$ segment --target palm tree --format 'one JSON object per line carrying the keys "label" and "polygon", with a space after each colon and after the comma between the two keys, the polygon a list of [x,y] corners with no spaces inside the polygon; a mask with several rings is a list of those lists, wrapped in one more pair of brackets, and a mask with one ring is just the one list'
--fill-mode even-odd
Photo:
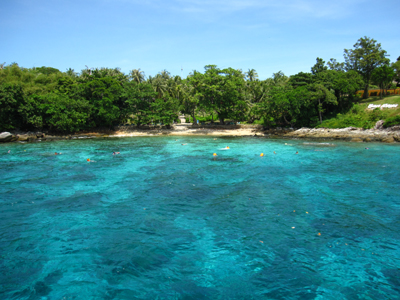
{"label": "palm tree", "polygon": [[158,98],[161,98],[167,91],[168,86],[167,85],[165,81],[163,80],[161,76],[157,76],[151,79],[151,83],[153,87],[154,91],[156,91],[158,94]]}
{"label": "palm tree", "polygon": [[258,80],[258,75],[255,69],[249,69],[248,72],[245,73],[246,77],[249,81],[254,81]]}
{"label": "palm tree", "polygon": [[165,69],[163,70],[158,74],[157,75],[162,77],[164,80],[168,80],[171,76],[170,72],[169,72]]}
{"label": "palm tree", "polygon": [[140,71],[140,67],[139,69],[135,69],[130,72],[130,78],[134,81],[138,83],[145,81],[145,75],[144,71]]}

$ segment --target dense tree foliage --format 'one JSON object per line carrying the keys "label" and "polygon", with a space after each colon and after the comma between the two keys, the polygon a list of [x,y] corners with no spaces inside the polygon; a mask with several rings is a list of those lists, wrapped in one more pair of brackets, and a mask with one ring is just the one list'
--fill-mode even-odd
{"label": "dense tree foliage", "polygon": [[344,49],[345,67],[348,70],[354,70],[358,72],[363,78],[365,84],[363,97],[368,99],[368,88],[372,78],[373,71],[378,67],[389,64],[389,60],[387,57],[387,52],[381,48],[381,44],[375,40],[368,37],[364,37],[359,39],[355,45],[354,43],[354,49]]}
{"label": "dense tree foliage", "polygon": [[389,87],[393,79],[399,80],[400,59],[389,67],[386,53],[376,41],[366,37],[358,40],[352,50],[345,49],[345,62],[338,62],[333,58],[327,63],[319,56],[309,72],[300,72],[289,77],[280,71],[272,74],[271,78],[260,80],[256,70],[250,69],[245,72],[231,68],[220,69],[215,65],[207,65],[203,72],[193,70],[185,80],[178,76],[172,76],[166,69],[156,75],[146,77],[145,73],[139,69],[135,69],[125,74],[118,68],[85,68],[79,73],[72,69],[62,72],[52,67],[22,68],[15,63],[0,65],[0,130],[46,130],[63,133],[69,133],[101,127],[110,128],[116,125],[128,123],[140,126],[147,124],[159,124],[168,125],[178,120],[180,114],[190,115],[193,123],[209,121],[223,124],[227,122],[242,122],[262,124],[268,127],[285,126],[297,127],[318,125],[326,118],[349,110],[358,99],[356,91],[373,83],[384,89]]}

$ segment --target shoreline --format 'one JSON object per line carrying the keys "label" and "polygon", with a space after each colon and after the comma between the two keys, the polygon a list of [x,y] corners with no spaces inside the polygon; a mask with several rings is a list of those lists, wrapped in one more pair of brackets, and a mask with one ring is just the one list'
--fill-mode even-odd
{"label": "shoreline", "polygon": [[65,135],[57,135],[47,134],[40,132],[11,132],[12,136],[8,140],[2,142],[29,142],[44,141],[67,140],[94,138],[132,137],[155,136],[230,136],[234,137],[247,136],[254,136],[270,138],[304,139],[321,140],[338,140],[354,142],[374,142],[395,143],[400,142],[400,125],[385,129],[366,129],[350,127],[338,129],[320,128],[299,128],[301,129],[285,128],[265,129],[260,125],[205,125],[177,124],[170,128],[160,127],[150,127],[138,128],[130,126],[120,126],[113,130],[102,130]]}

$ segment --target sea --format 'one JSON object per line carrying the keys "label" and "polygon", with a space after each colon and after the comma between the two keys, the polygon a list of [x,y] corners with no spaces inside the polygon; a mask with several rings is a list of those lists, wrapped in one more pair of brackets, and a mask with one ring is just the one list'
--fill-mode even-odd
{"label": "sea", "polygon": [[0,144],[0,299],[336,299],[400,299],[400,146],[396,144],[274,139],[260,137],[159,136],[101,139],[78,139],[66,141]]}

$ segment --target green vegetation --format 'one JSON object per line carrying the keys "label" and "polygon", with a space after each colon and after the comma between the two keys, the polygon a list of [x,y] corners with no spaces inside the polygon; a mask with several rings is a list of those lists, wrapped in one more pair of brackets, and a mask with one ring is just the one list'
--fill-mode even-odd
{"label": "green vegetation", "polygon": [[[125,74],[118,68],[113,69],[107,68],[95,69],[87,67],[79,73],[70,68],[64,72],[50,67],[24,68],[15,63],[8,65],[0,63],[0,130],[40,130],[64,133],[69,133],[98,128],[110,128],[119,124],[134,124],[138,126],[146,124],[160,124],[169,125],[178,120],[178,116],[183,113],[194,123],[202,122],[261,124],[267,127],[309,127],[320,126],[333,128],[352,126],[371,128],[378,119],[387,119],[387,124],[396,124],[399,110],[365,112],[364,104],[356,93],[359,89],[377,86],[383,91],[393,87],[393,81],[399,78],[399,59],[390,66],[386,53],[375,40],[366,37],[358,40],[352,50],[345,49],[344,54],[345,62],[338,62],[333,58],[327,63],[321,58],[317,58],[309,73],[301,72],[289,77],[280,71],[265,80],[259,80],[256,70],[250,69],[246,72],[230,68],[221,69],[214,65],[206,65],[204,72],[194,71],[186,78],[171,75],[166,69],[154,76],[146,77],[143,71],[136,69]],[[379,100],[373,98],[367,102]],[[368,97],[368,93],[364,93],[364,97]]]}
{"label": "green vegetation", "polygon": [[[381,120],[385,120],[384,127],[388,127],[396,125],[400,125],[400,96],[388,96],[383,99],[376,97],[372,97],[357,104],[354,104],[350,110],[343,114],[339,113],[333,118],[324,121],[317,127],[332,128],[336,128],[355,127],[368,129],[373,128],[377,121]],[[381,105],[384,104],[399,104],[398,108],[394,109],[383,109],[377,108],[373,110],[367,108],[369,104]]]}

